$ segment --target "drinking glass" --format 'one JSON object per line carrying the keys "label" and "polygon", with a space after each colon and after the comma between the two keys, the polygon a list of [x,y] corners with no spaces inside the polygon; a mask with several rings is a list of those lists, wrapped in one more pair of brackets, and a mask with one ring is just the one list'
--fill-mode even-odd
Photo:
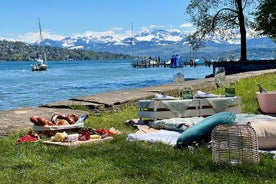
{"label": "drinking glass", "polygon": [[226,86],[225,89],[225,96],[228,97],[234,97],[235,95],[235,85],[232,81],[230,84],[231,85]]}
{"label": "drinking glass", "polygon": [[181,98],[181,87],[183,84],[185,80],[184,75],[182,71],[179,71],[173,75],[173,80],[179,87],[179,98]]}
{"label": "drinking glass", "polygon": [[218,87],[220,87],[224,84],[226,76],[225,73],[225,68],[223,67],[216,67],[215,70],[215,80]]}
{"label": "drinking glass", "polygon": [[187,87],[186,86],[183,90],[182,97],[184,99],[193,99],[193,90],[191,86]]}

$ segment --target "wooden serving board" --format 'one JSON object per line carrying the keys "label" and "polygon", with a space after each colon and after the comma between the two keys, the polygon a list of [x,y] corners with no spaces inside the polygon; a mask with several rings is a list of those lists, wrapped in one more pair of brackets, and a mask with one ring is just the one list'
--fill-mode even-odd
{"label": "wooden serving board", "polygon": [[74,147],[85,144],[98,143],[99,143],[112,140],[114,138],[110,136],[107,137],[99,139],[92,139],[85,141],[79,141],[79,140],[71,142],[53,142],[49,140],[45,141],[43,141],[43,143],[51,145],[65,146],[68,147]]}

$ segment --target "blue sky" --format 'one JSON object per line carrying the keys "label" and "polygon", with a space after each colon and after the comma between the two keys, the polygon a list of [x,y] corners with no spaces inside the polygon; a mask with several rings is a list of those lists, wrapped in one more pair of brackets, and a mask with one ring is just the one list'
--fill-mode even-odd
{"label": "blue sky", "polygon": [[102,32],[111,30],[116,32],[121,33],[131,30],[131,24],[133,21],[134,29],[134,33],[146,28],[178,29],[182,30],[189,29],[189,16],[184,12],[189,2],[188,0],[2,0],[0,4],[1,9],[0,14],[0,23],[1,27],[0,32],[0,39],[13,39],[22,41],[29,39],[33,33],[38,32],[38,17],[40,17],[43,30],[51,35],[57,35],[65,37],[83,33],[87,31],[98,32]]}

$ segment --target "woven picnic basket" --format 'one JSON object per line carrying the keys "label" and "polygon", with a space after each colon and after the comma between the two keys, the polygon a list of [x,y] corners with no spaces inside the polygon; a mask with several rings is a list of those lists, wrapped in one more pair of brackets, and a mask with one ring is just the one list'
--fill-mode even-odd
{"label": "woven picnic basket", "polygon": [[215,163],[227,163],[231,164],[252,163],[259,163],[258,145],[258,141],[255,130],[251,127],[249,123],[245,125],[219,125],[214,128],[211,134],[212,146],[212,158]]}

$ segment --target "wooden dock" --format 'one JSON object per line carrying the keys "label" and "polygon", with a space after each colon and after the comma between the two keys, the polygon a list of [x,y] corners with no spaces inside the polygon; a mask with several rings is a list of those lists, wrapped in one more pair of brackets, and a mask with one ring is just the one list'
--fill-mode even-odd
{"label": "wooden dock", "polygon": [[[166,61],[157,62],[146,60],[141,60],[137,61],[133,61],[131,65],[132,65],[133,68],[144,68],[161,67],[170,67],[170,63]],[[195,67],[201,65],[208,67],[210,67],[212,64],[212,62],[205,62],[201,64],[198,64],[194,62],[184,62],[183,66],[179,66],[182,67],[188,67],[186,66]]]}
{"label": "wooden dock", "polygon": [[159,67],[170,67],[170,63],[167,63],[164,61],[157,63],[159,62],[154,62],[150,60],[140,60],[138,61],[133,61],[132,63],[132,67],[135,68],[144,68]]}

